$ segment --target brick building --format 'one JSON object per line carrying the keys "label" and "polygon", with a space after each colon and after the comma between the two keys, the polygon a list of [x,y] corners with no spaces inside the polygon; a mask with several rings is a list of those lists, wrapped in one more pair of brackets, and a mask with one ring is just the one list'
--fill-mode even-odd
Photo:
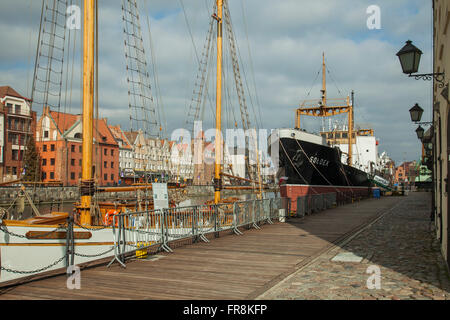
{"label": "brick building", "polygon": [[[36,126],[36,144],[41,156],[41,180],[45,182],[52,181],[60,181],[65,185],[77,185],[81,179],[82,165],[82,116],[52,111],[46,106]],[[93,135],[94,139],[92,168],[93,176],[97,181],[97,185],[104,186],[113,185],[117,184],[119,177],[119,146],[112,133],[108,127],[106,119],[94,120],[94,126]]]}
{"label": "brick building", "polygon": [[23,161],[26,150],[27,141],[30,135],[33,135],[36,122],[36,113],[31,110],[31,100],[23,96],[9,86],[1,86],[0,89],[0,182],[12,181],[20,178],[23,171]]}

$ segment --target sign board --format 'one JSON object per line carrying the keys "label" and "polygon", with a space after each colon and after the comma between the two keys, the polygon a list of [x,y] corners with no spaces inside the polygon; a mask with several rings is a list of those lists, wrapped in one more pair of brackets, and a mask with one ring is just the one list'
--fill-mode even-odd
{"label": "sign board", "polygon": [[152,183],[153,194],[154,204],[154,209],[156,210],[169,208],[168,193],[167,183]]}
{"label": "sign board", "polygon": [[389,181],[386,180],[380,177],[375,175],[373,179],[379,183],[385,186],[389,186]]}

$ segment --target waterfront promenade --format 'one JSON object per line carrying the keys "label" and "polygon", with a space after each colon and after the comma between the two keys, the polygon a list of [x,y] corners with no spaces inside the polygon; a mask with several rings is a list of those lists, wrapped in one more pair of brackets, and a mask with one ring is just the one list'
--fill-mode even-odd
{"label": "waterfront promenade", "polygon": [[[269,299],[449,299],[450,291],[448,274],[436,243],[433,239],[432,225],[429,220],[431,195],[426,193],[412,193],[404,197],[384,197],[379,200],[371,199],[331,209],[302,218],[290,218],[285,223],[265,224],[258,229],[242,230],[244,235],[224,234],[208,243],[198,243],[176,247],[173,253],[160,253],[147,259],[130,261],[125,269],[116,264],[108,269],[105,265],[81,270],[81,290],[67,290],[66,276],[58,276],[2,290],[1,299],[190,299]],[[381,274],[381,289],[369,289],[366,285],[368,277],[367,268],[373,265],[379,267]],[[336,262],[331,259],[341,252],[350,252],[363,259],[359,262]]]}

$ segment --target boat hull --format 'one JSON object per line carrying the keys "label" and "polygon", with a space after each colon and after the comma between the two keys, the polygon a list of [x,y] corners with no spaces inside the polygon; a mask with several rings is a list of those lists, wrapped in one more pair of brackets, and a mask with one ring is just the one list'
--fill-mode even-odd
{"label": "boat hull", "polygon": [[341,158],[342,153],[339,148],[335,148],[325,145],[295,137],[298,132],[294,131],[287,136],[288,131],[281,133],[279,140],[279,166],[277,177],[280,181],[280,190],[281,196],[291,198],[291,211],[296,211],[297,197],[313,194],[317,194],[337,192],[342,194],[344,197],[357,198],[369,195],[371,191],[372,184],[367,174],[363,171],[342,163]]}

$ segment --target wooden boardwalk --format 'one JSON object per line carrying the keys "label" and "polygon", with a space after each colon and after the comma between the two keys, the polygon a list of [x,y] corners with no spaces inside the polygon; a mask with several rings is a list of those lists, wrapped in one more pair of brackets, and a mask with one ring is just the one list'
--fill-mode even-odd
{"label": "wooden boardwalk", "polygon": [[226,234],[208,243],[201,242],[176,248],[172,254],[161,253],[146,260],[137,260],[129,261],[125,270],[116,263],[112,267],[100,266],[81,270],[81,290],[69,290],[66,286],[66,276],[58,276],[25,284],[2,291],[0,300],[13,299],[17,300],[34,299],[142,299],[217,300],[254,299],[293,272],[304,265],[339,241],[352,234],[361,227],[387,211],[405,198],[399,197],[386,197],[379,200],[372,199],[332,209],[300,219],[293,218],[284,223],[268,224],[261,226],[261,230],[245,230],[243,235]]}

